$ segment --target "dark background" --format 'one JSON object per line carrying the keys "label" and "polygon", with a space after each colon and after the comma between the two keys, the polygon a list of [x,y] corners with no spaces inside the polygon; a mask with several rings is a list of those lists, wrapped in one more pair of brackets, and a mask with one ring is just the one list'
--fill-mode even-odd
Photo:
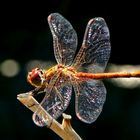
{"label": "dark background", "polygon": [[[88,20],[94,17],[103,17],[106,21],[110,30],[112,47],[111,56],[109,62],[119,64],[129,64],[133,65],[140,64],[139,57],[139,10],[136,3],[132,2],[123,3],[118,1],[110,3],[93,1],[88,0],[79,2],[68,0],[52,0],[45,3],[17,3],[9,2],[1,4],[0,27],[1,32],[0,53],[0,64],[7,59],[15,59],[20,65],[20,72],[14,77],[9,78],[4,76],[0,73],[0,139],[3,140],[18,139],[22,140],[52,139],[56,140],[59,139],[57,135],[47,128],[38,128],[33,122],[31,117],[32,113],[21,104],[16,98],[17,94],[34,89],[26,81],[27,72],[25,67],[28,62],[33,59],[39,59],[45,61],[52,60],[50,61],[55,61],[53,50],[52,38],[47,21],[47,17],[50,13],[57,12],[61,13],[65,18],[69,20],[77,32],[78,36],[78,48],[80,47],[85,29]],[[133,89],[119,88],[104,80],[108,93],[106,102],[103,111],[95,123],[89,125],[83,123],[76,118],[74,111],[74,95],[67,111],[67,113],[72,115],[72,126],[84,140],[90,139],[127,140],[136,140],[140,139],[140,89],[138,88]]]}

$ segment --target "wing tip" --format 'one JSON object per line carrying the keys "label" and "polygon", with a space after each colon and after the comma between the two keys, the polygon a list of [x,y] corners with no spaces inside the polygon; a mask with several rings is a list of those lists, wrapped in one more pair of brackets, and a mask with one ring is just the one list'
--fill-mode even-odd
{"label": "wing tip", "polygon": [[79,119],[83,122],[89,124],[90,124],[96,121],[96,119],[92,119],[88,120],[81,117],[80,113],[77,112],[76,114]]}
{"label": "wing tip", "polygon": [[48,19],[48,21],[49,23],[52,19],[52,15],[49,15],[47,19]]}
{"label": "wing tip", "polygon": [[60,14],[56,12],[57,13],[52,13],[48,16],[47,20],[48,18],[48,22],[49,22],[55,18],[57,16],[61,16],[61,14]]}
{"label": "wing tip", "polygon": [[97,17],[90,19],[88,23],[88,25],[89,25],[95,22],[96,21],[105,21],[105,19],[101,17]]}

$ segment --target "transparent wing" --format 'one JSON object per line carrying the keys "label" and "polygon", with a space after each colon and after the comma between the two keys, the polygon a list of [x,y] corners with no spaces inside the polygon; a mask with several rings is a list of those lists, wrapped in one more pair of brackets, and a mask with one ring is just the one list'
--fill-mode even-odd
{"label": "transparent wing", "polygon": [[48,22],[52,33],[54,45],[54,51],[55,57],[58,63],[59,64],[70,65],[72,63],[75,53],[77,46],[77,35],[75,31],[69,21],[67,21],[64,17],[57,13],[53,13],[48,16]]}
{"label": "transparent wing", "polygon": [[[71,85],[67,85],[62,87],[61,86],[57,86],[53,87],[53,88],[49,94],[46,87],[45,93],[46,91],[46,94],[42,102],[41,101],[41,106],[54,118],[56,119],[57,118],[63,113],[69,104],[69,102],[71,98],[72,87]],[[33,115],[33,120],[36,125],[41,126],[41,127],[46,125],[45,119],[41,116],[40,118],[37,114],[36,116],[36,111]]]}
{"label": "transparent wing", "polygon": [[76,95],[75,93],[76,98],[75,101],[76,114],[78,118],[82,121],[86,123],[90,123],[94,122],[97,119],[101,112],[106,98],[106,89],[103,84],[102,81],[96,80],[90,80],[81,82],[77,85],[74,85],[73,84]]}
{"label": "transparent wing", "polygon": [[99,72],[103,72],[105,68],[109,58],[110,54],[111,47],[110,45],[110,41],[109,30],[105,21],[103,18],[94,18],[89,21],[87,26],[86,29],[82,45],[79,52],[76,57],[74,61],[73,66],[77,68],[80,67],[81,67],[82,71],[85,72],[95,72],[93,73]]}
{"label": "transparent wing", "polygon": [[55,87],[50,94],[48,98],[48,96],[44,98],[43,102],[41,103],[42,105],[48,112],[53,118],[57,118],[64,112],[68,105],[71,98],[72,86],[68,85],[69,86],[60,87],[62,88],[57,88]]}

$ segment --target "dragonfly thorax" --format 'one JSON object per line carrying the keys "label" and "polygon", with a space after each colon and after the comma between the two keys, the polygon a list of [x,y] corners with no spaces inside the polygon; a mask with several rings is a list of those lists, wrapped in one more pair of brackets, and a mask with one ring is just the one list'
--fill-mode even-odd
{"label": "dragonfly thorax", "polygon": [[45,72],[45,76],[47,80],[47,81],[51,79],[54,75],[57,75],[58,77],[62,77],[66,79],[67,78],[68,78],[67,81],[70,77],[70,80],[73,76],[74,78],[75,73],[77,73],[75,69],[73,67],[65,66],[61,64],[59,64],[51,68]]}

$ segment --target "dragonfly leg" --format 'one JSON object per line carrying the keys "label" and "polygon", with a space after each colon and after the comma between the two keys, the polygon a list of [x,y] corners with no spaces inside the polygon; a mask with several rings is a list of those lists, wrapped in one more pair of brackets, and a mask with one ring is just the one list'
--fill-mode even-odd
{"label": "dragonfly leg", "polygon": [[44,87],[38,87],[31,91],[33,93],[30,95],[35,96],[39,94],[44,92]]}

